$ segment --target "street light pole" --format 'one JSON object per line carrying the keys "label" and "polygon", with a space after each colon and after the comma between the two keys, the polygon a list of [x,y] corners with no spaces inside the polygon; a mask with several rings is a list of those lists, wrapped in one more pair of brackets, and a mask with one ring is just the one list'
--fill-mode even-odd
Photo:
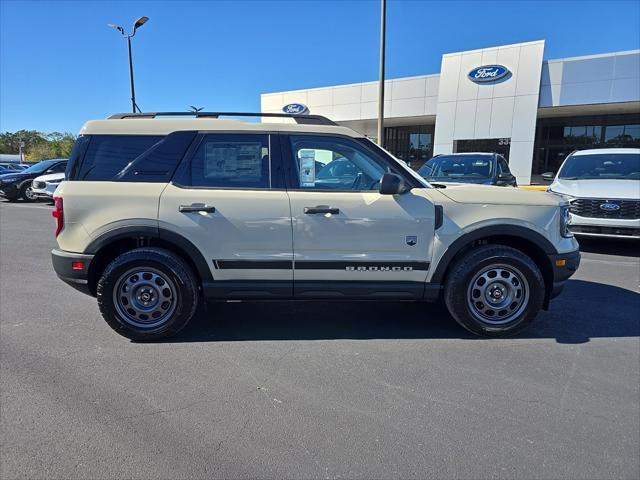
{"label": "street light pole", "polygon": [[141,111],[136,102],[135,97],[135,92],[133,70],[131,42],[131,38],[135,36],[137,29],[146,23],[149,19],[148,17],[142,16],[135,22],[131,33],[126,33],[123,27],[113,24],[107,24],[118,31],[127,38],[128,48],[129,71],[130,75],[130,83],[131,95],[132,113],[141,112]]}
{"label": "street light pole", "polygon": [[131,94],[132,112],[135,113],[137,107],[139,112],[141,110],[137,106],[135,99],[135,90],[134,85],[133,66],[132,58],[131,41],[131,36],[127,36],[128,48],[129,69],[130,77],[130,86]]}
{"label": "street light pole", "polygon": [[386,0],[381,0],[381,16],[380,39],[380,66],[379,81],[378,118],[377,135],[378,145],[384,148],[384,98],[385,76],[385,41],[386,19]]}

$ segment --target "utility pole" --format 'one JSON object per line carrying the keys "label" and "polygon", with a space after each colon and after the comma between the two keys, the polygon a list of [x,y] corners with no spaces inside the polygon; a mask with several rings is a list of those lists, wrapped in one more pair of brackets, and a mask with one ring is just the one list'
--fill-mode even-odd
{"label": "utility pole", "polygon": [[381,0],[381,16],[380,39],[380,60],[379,87],[378,112],[377,141],[378,145],[384,148],[384,98],[385,76],[385,41],[386,19],[386,0]]}

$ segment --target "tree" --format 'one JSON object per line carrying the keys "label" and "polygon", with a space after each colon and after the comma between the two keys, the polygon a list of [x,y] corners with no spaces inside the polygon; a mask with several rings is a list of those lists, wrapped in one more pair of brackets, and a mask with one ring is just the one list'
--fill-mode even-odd
{"label": "tree", "polygon": [[36,131],[21,130],[14,133],[8,132],[0,134],[0,153],[7,154],[18,154],[20,149],[20,142],[24,142],[24,151],[26,160],[32,162],[54,158],[68,158],[71,152],[76,138],[73,134],[65,132],[53,132],[46,134]]}
{"label": "tree", "polygon": [[75,142],[76,138],[73,134],[67,133],[54,132],[44,135],[45,142],[34,144],[31,148],[27,149],[27,160],[31,162],[55,158],[68,158]]}
{"label": "tree", "polygon": [[0,153],[5,154],[18,154],[20,150],[20,142],[24,142],[26,150],[36,145],[46,142],[46,140],[41,132],[30,130],[21,130],[14,133],[6,132],[0,134]]}

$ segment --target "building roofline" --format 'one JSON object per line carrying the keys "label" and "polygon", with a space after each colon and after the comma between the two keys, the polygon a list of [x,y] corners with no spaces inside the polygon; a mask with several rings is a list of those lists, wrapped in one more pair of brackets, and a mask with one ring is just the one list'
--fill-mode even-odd
{"label": "building roofline", "polygon": [[[626,55],[640,54],[640,49],[628,50],[587,55],[571,57],[543,60],[543,64],[567,62],[568,61],[575,61]],[[372,81],[358,82],[352,83],[327,85],[319,87],[297,89],[293,90],[285,90],[265,92],[261,93],[261,97],[265,96],[281,94],[293,94],[301,92],[308,92],[334,88],[359,86],[377,84],[377,80]],[[513,48],[516,46],[537,44],[545,40],[538,40],[536,41],[526,42],[515,44],[471,50],[462,52],[455,52],[443,54],[442,57],[461,54],[482,52],[484,50],[499,48]],[[441,72],[428,74],[401,77],[387,78],[385,82],[403,81],[407,80],[440,77]]]}
{"label": "building roofline", "polygon": [[462,54],[467,54],[478,53],[482,52],[486,50],[503,49],[507,49],[530,45],[540,44],[544,44],[546,40],[543,39],[539,40],[524,42],[520,42],[512,44],[504,45],[498,45],[486,47],[470,50],[451,52],[443,54],[442,57],[459,55]]}
{"label": "building roofline", "polygon": [[608,57],[623,55],[636,54],[640,54],[640,48],[635,50],[631,50],[612,52],[597,54],[586,55],[582,56],[570,57],[555,59],[543,60],[543,63],[555,63],[567,61],[585,60],[590,59]]}
{"label": "building roofline", "polygon": [[[333,88],[357,86],[373,84],[378,84],[378,80],[374,80],[372,81],[356,82],[354,83],[329,85],[320,87],[305,88],[293,90],[288,90],[264,92],[260,95],[272,95],[285,93],[308,92],[308,91],[321,90],[329,88]],[[431,77],[440,77],[440,73],[433,74],[428,74],[409,76],[404,77],[386,78],[385,82],[410,80]]]}

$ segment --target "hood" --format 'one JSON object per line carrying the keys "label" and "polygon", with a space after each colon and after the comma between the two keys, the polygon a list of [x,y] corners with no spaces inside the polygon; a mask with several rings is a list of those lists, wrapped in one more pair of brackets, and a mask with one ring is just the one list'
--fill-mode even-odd
{"label": "hood", "polygon": [[11,173],[0,174],[0,178],[4,178],[11,177],[21,178],[26,176],[28,175],[23,172],[19,172],[13,171],[15,172]]}
{"label": "hood", "polygon": [[483,185],[479,186],[468,184],[447,184],[445,188],[437,190],[452,200],[459,203],[478,204],[513,205],[552,206],[557,206],[568,203],[560,197],[547,192],[505,187]]}
{"label": "hood", "polygon": [[492,178],[479,178],[481,179],[471,178],[461,179],[457,180],[450,177],[423,177],[429,182],[444,184],[453,184],[451,185],[460,184],[479,184],[488,185],[492,184]]}
{"label": "hood", "polygon": [[35,178],[35,180],[45,182],[63,180],[65,176],[65,175],[64,171],[60,173],[56,173],[39,176]]}
{"label": "hood", "polygon": [[636,199],[640,198],[640,180],[591,179],[583,180],[572,180],[556,178],[549,188],[555,192],[575,197],[590,198],[599,198]]}

